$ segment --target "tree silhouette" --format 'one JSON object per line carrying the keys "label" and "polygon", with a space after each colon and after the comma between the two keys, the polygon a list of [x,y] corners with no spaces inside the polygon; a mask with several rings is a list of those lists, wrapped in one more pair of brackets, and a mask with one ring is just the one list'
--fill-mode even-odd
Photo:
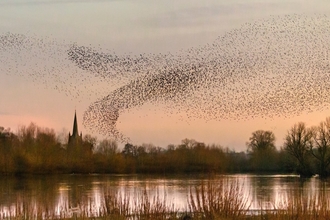
{"label": "tree silhouette", "polygon": [[258,130],[254,132],[253,132],[251,137],[249,138],[249,142],[246,143],[249,152],[251,156],[251,166],[252,170],[257,171],[261,171],[261,172],[265,171],[269,172],[270,171],[274,171],[277,169],[276,164],[276,159],[277,153],[275,145],[275,136],[273,132],[271,131]]}
{"label": "tree silhouette", "polygon": [[300,122],[300,123],[294,125],[288,132],[288,133],[285,138],[284,149],[296,159],[296,167],[298,174],[303,177],[309,177],[313,175],[311,164],[310,155],[311,142],[312,134],[311,130],[306,127],[305,123]]}
{"label": "tree silhouette", "polygon": [[314,158],[316,159],[317,163],[317,173],[323,178],[328,176],[329,172],[328,167],[329,169],[330,161],[330,117],[328,117],[325,121],[320,123],[319,126],[311,128],[312,136],[312,141],[310,147],[311,147],[310,151]]}

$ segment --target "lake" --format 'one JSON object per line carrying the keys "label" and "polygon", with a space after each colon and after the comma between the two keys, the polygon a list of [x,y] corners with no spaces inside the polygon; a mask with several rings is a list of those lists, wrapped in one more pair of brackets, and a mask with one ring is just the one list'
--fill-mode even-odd
{"label": "lake", "polygon": [[187,201],[190,190],[206,181],[216,182],[222,180],[226,184],[237,181],[242,191],[242,195],[248,199],[250,205],[249,210],[273,209],[287,202],[288,197],[293,194],[303,195],[306,198],[314,198],[321,195],[326,196],[330,195],[330,187],[328,181],[322,181],[316,177],[308,179],[302,179],[295,175],[264,175],[236,174],[234,175],[215,175],[209,178],[201,175],[146,176],[147,175],[69,175],[47,176],[9,177],[1,177],[0,182],[0,217],[14,216],[18,213],[22,213],[23,210],[27,210],[31,213],[41,210],[45,210],[56,215],[64,214],[69,216],[77,212],[77,208],[86,211],[90,216],[97,215],[99,211],[104,203],[104,195],[110,192],[115,193],[121,193],[129,196],[132,204],[145,189],[148,194],[148,196],[152,198],[158,194],[161,199],[165,198],[168,205],[172,204],[181,211],[187,210]]}

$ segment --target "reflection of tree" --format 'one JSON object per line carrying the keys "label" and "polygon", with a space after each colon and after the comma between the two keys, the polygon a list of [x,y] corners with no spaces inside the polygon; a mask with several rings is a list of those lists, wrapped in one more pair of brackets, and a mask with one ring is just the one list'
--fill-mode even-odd
{"label": "reflection of tree", "polygon": [[289,205],[297,204],[308,203],[308,205],[322,193],[326,195],[326,189],[314,185],[322,183],[317,179],[312,179],[293,177],[287,177],[265,176],[256,176],[251,178],[251,184],[253,207],[260,209],[286,209]]}
{"label": "reflection of tree", "polygon": [[41,209],[46,215],[48,210],[48,212],[53,213],[52,208],[50,207],[55,207],[56,201],[53,199],[57,197],[57,189],[54,184],[56,177],[37,177],[33,178],[27,177],[26,178],[22,177],[8,177],[0,180],[0,190],[6,192],[6,200],[1,200],[1,210],[5,207],[9,209],[12,214],[19,215],[26,213],[33,215],[41,214]]}
{"label": "reflection of tree", "polygon": [[269,209],[273,208],[271,203],[274,201],[274,190],[273,192],[274,186],[274,178],[267,176],[254,176],[252,177],[251,178],[251,186],[252,196],[253,206],[257,209]]}
{"label": "reflection of tree", "polygon": [[[196,176],[192,179],[190,176],[156,177],[138,175],[132,176],[113,176],[97,175],[93,176],[77,175],[62,175],[60,176],[34,176],[18,177],[9,177],[0,179],[0,193],[5,196],[0,197],[0,217],[1,219],[5,210],[11,209],[12,215],[27,213],[30,215],[60,215],[67,218],[84,214],[90,216],[97,215],[104,204],[107,193],[112,192],[131,196],[130,201],[134,206],[134,201],[141,196],[141,191],[146,190],[151,198],[160,195],[160,199],[165,193],[171,204],[173,197],[185,209],[186,199],[189,191],[189,187],[198,186],[205,180],[205,176]],[[321,201],[329,196],[328,187],[328,183],[317,178],[301,179],[296,176],[290,177],[237,175],[229,176],[215,176],[210,180],[216,183],[220,177],[226,184],[237,180],[244,189],[244,195],[251,198],[251,209],[271,209],[275,207],[280,208],[279,204],[301,204],[314,198],[320,198]]]}
{"label": "reflection of tree", "polygon": [[281,209],[289,210],[293,211],[294,208],[303,208],[301,207],[307,208],[310,203],[311,202],[315,199],[318,193],[318,187],[315,187],[314,182],[315,184],[315,179],[305,178],[291,177],[287,177],[285,178],[280,178],[279,185],[283,186],[282,187],[281,198],[277,201],[276,206],[276,208]]}
{"label": "reflection of tree", "polygon": [[319,185],[318,196],[321,200],[322,201],[326,200],[329,196],[329,194],[327,188],[327,182],[325,181],[319,181]]}

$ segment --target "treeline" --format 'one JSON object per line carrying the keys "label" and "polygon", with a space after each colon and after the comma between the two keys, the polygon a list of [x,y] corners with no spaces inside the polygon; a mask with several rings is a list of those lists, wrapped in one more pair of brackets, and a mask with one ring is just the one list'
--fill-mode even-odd
{"label": "treeline", "polygon": [[107,139],[99,141],[90,135],[84,135],[82,142],[77,142],[76,146],[70,146],[62,141],[60,136],[55,133],[53,129],[39,127],[32,123],[28,126],[21,126],[16,133],[0,126],[0,173],[7,174],[42,173],[112,173],[121,174],[140,173],[149,174],[156,173],[161,174],[184,173],[242,173],[246,172],[261,173],[297,173],[306,178],[316,174],[326,178],[330,173],[330,118],[328,118],[318,126],[309,128],[303,123],[296,124],[287,133],[284,144],[279,150],[275,146],[275,136],[273,132],[261,130],[253,132],[246,144],[247,150],[243,152],[236,152],[217,145],[210,145],[190,139],[185,139],[178,145],[169,145],[164,149],[151,144],[135,145],[127,143],[123,149],[119,149],[115,141]]}
{"label": "treeline", "polygon": [[[18,132],[14,133],[9,129],[0,128],[0,173],[8,173],[21,174],[26,173],[109,173],[124,174],[137,173],[159,173],[163,174],[170,173],[212,173],[241,172],[258,171],[252,166],[250,154],[244,152],[238,153],[223,148],[217,145],[209,145],[189,139],[184,139],[180,145],[169,145],[166,149],[149,144],[144,144],[140,146],[127,143],[123,149],[119,149],[115,141],[106,139],[97,142],[96,138],[89,135],[84,136],[82,142],[77,142],[76,146],[69,146],[61,141],[59,136],[52,129],[39,127],[32,123],[28,126],[23,126],[18,129]],[[278,169],[268,165],[269,169],[262,167],[261,171],[278,171]]]}

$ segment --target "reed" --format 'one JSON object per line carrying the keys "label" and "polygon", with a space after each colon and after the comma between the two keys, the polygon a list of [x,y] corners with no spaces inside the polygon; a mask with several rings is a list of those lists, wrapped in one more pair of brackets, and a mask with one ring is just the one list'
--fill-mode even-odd
{"label": "reed", "polygon": [[156,194],[155,195],[151,197],[148,193],[146,189],[145,188],[138,198],[137,196],[138,200],[135,200],[133,211],[134,220],[135,219],[139,219],[143,220],[148,219],[152,220],[152,219],[156,220],[175,219],[178,215],[179,210],[174,207],[174,204],[168,204],[166,197],[166,194],[164,194],[163,199],[160,195],[158,190],[156,190]]}
{"label": "reed", "polygon": [[115,219],[127,219],[125,218],[132,214],[132,212],[130,208],[130,197],[127,193],[111,192],[104,195],[104,203],[103,208],[100,214],[100,216],[107,217]]}
{"label": "reed", "polygon": [[[165,193],[163,197],[161,197],[158,190],[156,190],[156,194],[154,196],[150,196],[146,188],[142,192],[137,195],[133,197],[126,192],[122,193],[114,192],[107,193],[104,197],[104,204],[98,217],[102,219],[119,219],[150,220],[176,219],[178,215],[179,210],[174,208],[174,204],[168,204]],[[134,201],[131,199],[134,198]]]}
{"label": "reed", "polygon": [[195,219],[237,219],[246,216],[249,205],[248,199],[243,193],[243,189],[241,185],[237,181],[233,181],[229,183],[223,180],[215,182],[208,181],[207,183],[204,182],[198,187],[191,189],[188,198],[188,204],[190,215]]}
{"label": "reed", "polygon": [[281,203],[274,205],[274,210],[263,210],[253,213],[249,212],[250,204],[248,199],[248,195],[243,194],[243,185],[237,181],[215,180],[201,182],[200,186],[191,188],[187,198],[187,210],[179,210],[167,200],[166,193],[163,196],[158,190],[154,190],[155,194],[151,196],[147,188],[139,193],[132,195],[125,191],[121,192],[104,192],[102,207],[91,207],[91,201],[80,202],[76,208],[62,207],[56,212],[51,209],[51,204],[37,204],[23,199],[9,209],[4,210],[0,210],[0,219],[12,219],[16,220],[27,219],[57,219],[61,220],[76,219],[122,220],[210,220],[227,220],[231,219],[240,220],[323,220],[330,219],[330,203],[329,199],[323,195],[318,195],[311,197],[302,192],[289,194]]}
{"label": "reed", "polygon": [[329,199],[324,196],[320,195],[315,196],[311,197],[310,196],[296,193],[293,193],[287,196],[289,197],[280,204],[275,207],[276,212],[268,212],[261,215],[265,218],[265,217],[270,220],[323,220],[330,219],[330,206]]}

